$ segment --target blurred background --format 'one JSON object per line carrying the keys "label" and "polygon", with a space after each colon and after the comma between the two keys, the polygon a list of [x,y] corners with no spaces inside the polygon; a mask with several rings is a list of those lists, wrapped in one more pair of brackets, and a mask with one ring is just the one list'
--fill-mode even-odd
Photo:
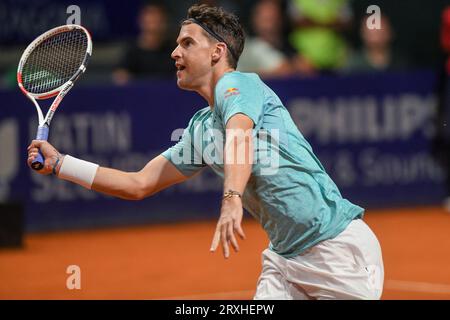
{"label": "blurred background", "polygon": [[[17,88],[16,69],[22,52],[34,38],[50,28],[67,23],[79,9],[80,24],[88,28],[93,38],[93,55],[86,72],[64,100],[52,123],[49,141],[62,152],[107,166],[129,171],[140,170],[150,159],[175,143],[171,137],[175,129],[184,128],[195,111],[207,103],[194,93],[181,91],[176,87],[174,62],[170,58],[181,22],[190,6],[199,1],[112,1],[0,0],[0,248],[0,299],[142,298],[251,299],[260,269],[260,253],[267,245],[267,239],[258,226],[247,216],[248,239],[239,255],[231,263],[207,252],[218,214],[222,185],[220,179],[207,170],[194,179],[139,202],[128,202],[101,195],[52,177],[42,177],[26,167],[26,147],[36,134],[37,117],[32,104]],[[450,4],[448,0],[421,1],[311,0],[224,0],[201,2],[222,7],[237,14],[245,27],[247,40],[237,70],[258,73],[278,94],[344,196],[367,209],[366,219],[380,239],[385,257],[386,278],[384,299],[450,299],[450,130]],[[66,267],[70,264],[79,265],[89,280],[82,290],[68,290],[65,285]],[[111,279],[110,273],[122,274]]]}

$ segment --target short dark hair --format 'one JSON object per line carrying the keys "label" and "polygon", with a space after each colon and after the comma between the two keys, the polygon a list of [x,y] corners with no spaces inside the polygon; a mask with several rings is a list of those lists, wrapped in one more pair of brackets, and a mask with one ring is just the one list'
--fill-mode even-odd
{"label": "short dark hair", "polygon": [[[190,19],[194,19],[204,25],[222,38],[226,43],[231,54],[228,54],[228,62],[231,67],[236,69],[238,62],[238,60],[243,50],[245,41],[243,28],[239,21],[238,17],[235,15],[226,11],[219,7],[214,7],[204,4],[198,4],[190,7],[188,11],[187,19],[180,24],[183,25],[193,23]],[[210,38],[214,38],[212,35],[205,31],[205,32]]]}

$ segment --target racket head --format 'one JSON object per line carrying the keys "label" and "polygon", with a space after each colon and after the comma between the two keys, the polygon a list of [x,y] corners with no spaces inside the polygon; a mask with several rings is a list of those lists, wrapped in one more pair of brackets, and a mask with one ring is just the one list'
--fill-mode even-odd
{"label": "racket head", "polygon": [[19,87],[25,95],[30,96],[36,99],[47,99],[55,96],[70,83],[73,84],[86,69],[87,64],[92,53],[92,39],[87,29],[79,25],[64,25],[52,29],[44,33],[38,37],[27,47],[22,55],[18,66],[17,75],[17,79]]}

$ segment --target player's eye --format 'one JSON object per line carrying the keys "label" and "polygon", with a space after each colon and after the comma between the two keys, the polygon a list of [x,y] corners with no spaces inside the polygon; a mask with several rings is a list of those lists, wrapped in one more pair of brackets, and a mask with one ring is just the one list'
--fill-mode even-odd
{"label": "player's eye", "polygon": [[187,48],[188,47],[192,45],[192,41],[188,39],[184,41],[183,42],[183,46]]}

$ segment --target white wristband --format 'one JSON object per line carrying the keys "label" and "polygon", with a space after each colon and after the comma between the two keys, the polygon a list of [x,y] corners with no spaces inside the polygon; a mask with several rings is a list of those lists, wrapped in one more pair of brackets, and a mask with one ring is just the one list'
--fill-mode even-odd
{"label": "white wristband", "polygon": [[59,172],[58,177],[62,179],[70,181],[78,184],[88,189],[91,189],[93,181],[95,177],[99,165],[94,163],[89,162],[84,160],[78,159],[69,155],[65,155],[61,166]]}

